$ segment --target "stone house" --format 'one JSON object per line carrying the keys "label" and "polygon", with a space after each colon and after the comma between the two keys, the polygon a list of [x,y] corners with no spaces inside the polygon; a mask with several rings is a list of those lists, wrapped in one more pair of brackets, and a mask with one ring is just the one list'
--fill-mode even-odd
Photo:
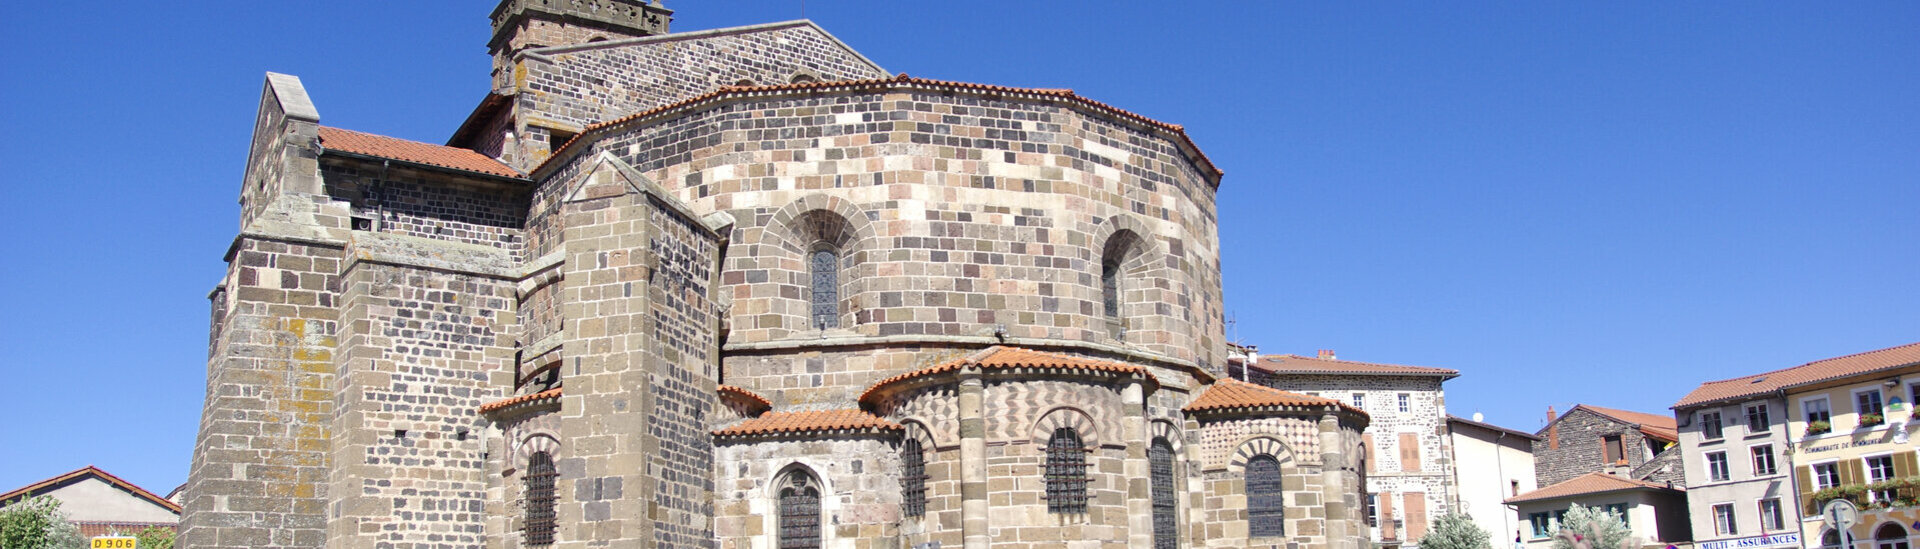
{"label": "stone house", "polygon": [[151,527],[177,529],[182,509],[178,504],[93,466],[89,466],[0,494],[0,508],[16,503],[24,498],[45,495],[62,502],[60,508],[85,537],[116,535],[132,535]]}
{"label": "stone house", "polygon": [[328,127],[297,77],[267,76],[240,194],[240,227],[211,300],[207,404],[183,501],[182,547],[673,547],[873,549],[903,547],[1264,547],[1358,549],[1365,545],[1363,437],[1370,415],[1351,403],[1227,379],[1215,199],[1221,173],[1180,128],[1062,90],[1018,88],[895,76],[808,21],[670,34],[670,10],[632,0],[503,0],[492,14],[493,89],[443,146]]}
{"label": "stone house", "polygon": [[1580,404],[1558,417],[1551,406],[1547,412],[1548,424],[1534,434],[1541,438],[1533,443],[1537,485],[1550,486],[1594,472],[1603,472],[1627,478],[1685,487],[1684,465],[1680,458],[1677,422],[1670,416],[1620,410]]}
{"label": "stone house", "polygon": [[1229,375],[1261,385],[1339,400],[1368,412],[1372,420],[1361,439],[1365,453],[1369,531],[1375,543],[1386,546],[1414,543],[1427,533],[1431,521],[1457,507],[1451,444],[1448,434],[1443,383],[1460,375],[1452,369],[1339,360],[1332,350],[1321,350],[1313,357],[1294,355],[1260,355],[1255,347],[1235,346],[1233,358],[1229,360]]}

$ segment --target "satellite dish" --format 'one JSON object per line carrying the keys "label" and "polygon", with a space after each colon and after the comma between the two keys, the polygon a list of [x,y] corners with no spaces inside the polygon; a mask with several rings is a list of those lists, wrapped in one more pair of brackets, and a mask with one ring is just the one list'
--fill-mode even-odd
{"label": "satellite dish", "polygon": [[1477,422],[1484,423],[1484,414],[1479,412],[1475,412],[1472,416],[1473,421]]}

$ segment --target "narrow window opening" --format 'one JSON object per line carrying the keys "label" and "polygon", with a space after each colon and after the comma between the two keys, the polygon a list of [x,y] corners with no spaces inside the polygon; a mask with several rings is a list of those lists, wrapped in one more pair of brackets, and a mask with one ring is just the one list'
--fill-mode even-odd
{"label": "narrow window opening", "polygon": [[1178,530],[1177,521],[1177,497],[1174,484],[1173,450],[1171,445],[1165,438],[1155,438],[1149,449],[1150,477],[1154,542],[1154,549],[1177,549]]}
{"label": "narrow window opening", "polygon": [[526,486],[524,532],[527,545],[549,545],[553,543],[556,523],[555,502],[556,502],[555,481],[558,475],[548,452],[536,452],[530,456],[525,481]]}
{"label": "narrow window opening", "polygon": [[572,132],[554,129],[549,129],[548,143],[550,152],[557,151],[576,136],[577,132]]}
{"label": "narrow window opening", "polygon": [[1279,537],[1285,535],[1283,494],[1280,465],[1272,455],[1258,455],[1247,461],[1245,473],[1246,500],[1248,507],[1249,535],[1253,537]]}
{"label": "narrow window opening", "polygon": [[778,512],[778,545],[780,549],[817,549],[821,546],[820,493],[809,474],[801,471],[793,471],[788,476],[787,484],[779,491]]}
{"label": "narrow window opening", "polygon": [[926,501],[926,486],[925,459],[922,447],[918,440],[909,439],[901,446],[903,474],[901,478],[903,502],[903,515],[910,517],[921,517],[925,515]]}
{"label": "narrow window opening", "polygon": [[811,321],[815,329],[822,330],[839,327],[839,252],[831,247],[823,246],[812,252],[809,257],[811,300]]}
{"label": "narrow window opening", "polygon": [[1056,428],[1049,441],[1046,456],[1046,482],[1048,509],[1049,513],[1086,514],[1087,490],[1087,451],[1076,431],[1067,427]]}

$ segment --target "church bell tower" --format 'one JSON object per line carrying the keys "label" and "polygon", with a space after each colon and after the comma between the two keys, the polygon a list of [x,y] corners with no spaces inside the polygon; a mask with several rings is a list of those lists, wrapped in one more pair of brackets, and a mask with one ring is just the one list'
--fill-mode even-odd
{"label": "church bell tower", "polygon": [[493,86],[496,91],[512,88],[514,84],[513,68],[516,54],[527,49],[667,34],[672,12],[654,0],[503,0],[491,14],[492,35],[488,45],[493,59]]}

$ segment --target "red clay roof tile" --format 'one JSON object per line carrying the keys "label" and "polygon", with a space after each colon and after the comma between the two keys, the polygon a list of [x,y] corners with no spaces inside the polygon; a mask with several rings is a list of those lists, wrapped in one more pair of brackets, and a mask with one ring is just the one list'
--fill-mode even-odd
{"label": "red clay roof tile", "polygon": [[1103,372],[1152,377],[1144,367],[1119,362],[1079,357],[1007,346],[991,346],[968,356],[919,370],[896,375],[876,383],[860,395],[858,400],[864,403],[880,389],[889,385],[907,380],[956,371],[972,364],[986,370],[1017,368]]}
{"label": "red clay roof tile", "polygon": [[1810,362],[1799,366],[1730,379],[1703,383],[1672,406],[1677,409],[1762,395],[1791,387],[1806,385],[1852,376],[1920,364],[1920,342]]}
{"label": "red clay roof tile", "polygon": [[1600,415],[1608,417],[1624,423],[1637,425],[1643,434],[1668,442],[1677,442],[1677,423],[1674,417],[1663,415],[1614,409],[1582,404],[1578,404],[1575,409],[1583,408]]}
{"label": "red clay roof tile", "polygon": [[534,393],[521,395],[481,405],[478,410],[482,415],[516,405],[538,401],[558,399],[562,394],[563,386]]}
{"label": "red clay roof tile", "polygon": [[799,91],[820,91],[863,88],[888,89],[904,86],[914,86],[946,90],[958,90],[1057,98],[1081,105],[1092,110],[1113,115],[1174,134],[1196,156],[1195,160],[1212,176],[1210,184],[1217,188],[1219,177],[1225,175],[1200,149],[1185,132],[1182,126],[1163,122],[1078,95],[1069,89],[1025,88],[917,78],[902,73],[890,78],[837,81],[823,81],[757,86],[724,86],[715,91],[611,120],[590,125],[553,152],[552,156],[532,171],[538,173],[576,143],[593,138],[598,131],[620,124],[731,96]]}
{"label": "red clay roof tile", "polygon": [[1677,490],[1662,484],[1631,479],[1594,471],[1560,483],[1515,496],[1504,501],[1507,504],[1627,490]]}
{"label": "red clay roof tile", "polygon": [[902,426],[864,411],[852,409],[782,412],[769,412],[757,417],[744,420],[739,423],[713,432],[717,437],[735,437],[845,431],[903,431]]}
{"label": "red clay roof tile", "polygon": [[1273,373],[1298,374],[1326,374],[1330,373],[1372,375],[1430,375],[1450,378],[1459,376],[1459,371],[1445,368],[1413,366],[1361,362],[1319,358],[1288,354],[1282,355],[1263,356],[1252,366],[1257,369]]}
{"label": "red clay roof tile", "polygon": [[1361,411],[1336,399],[1300,394],[1228,378],[1217,380],[1191,402],[1181,409],[1186,412],[1219,412],[1267,408],[1320,409],[1335,407],[1364,415]]}
{"label": "red clay roof tile", "polygon": [[482,174],[513,178],[523,177],[516,170],[494,159],[469,149],[443,146],[336,128],[323,126],[318,129],[322,146],[328,149],[363,155],[441,167]]}
{"label": "red clay roof tile", "polygon": [[743,388],[722,384],[717,387],[717,391],[722,398],[730,398],[744,401],[750,403],[757,413],[761,413],[771,409],[772,405],[769,400]]}

